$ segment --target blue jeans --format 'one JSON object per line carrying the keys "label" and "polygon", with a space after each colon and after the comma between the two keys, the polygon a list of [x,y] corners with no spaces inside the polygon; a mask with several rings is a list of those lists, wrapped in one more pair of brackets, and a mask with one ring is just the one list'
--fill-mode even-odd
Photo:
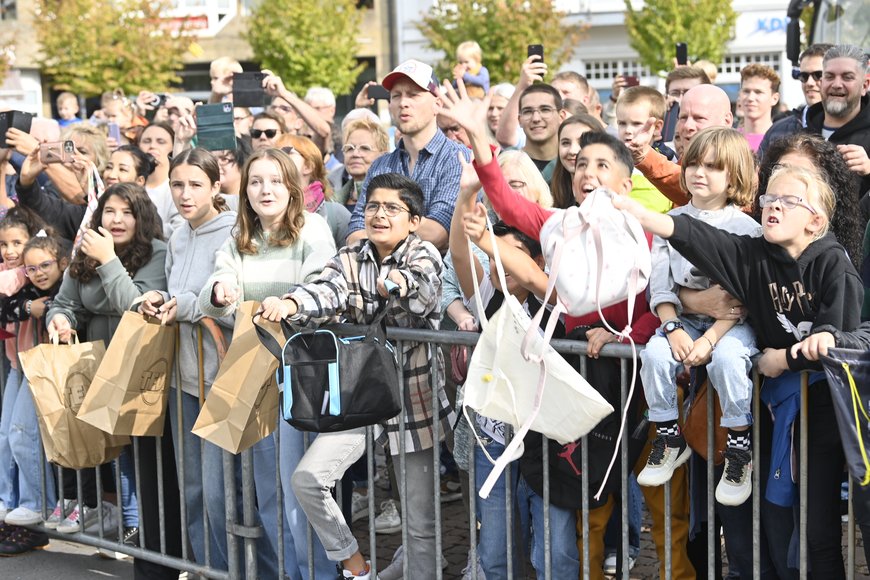
{"label": "blue jeans", "polygon": [[[42,447],[37,418],[32,395],[26,378],[20,370],[12,369],[7,380],[7,395],[15,394],[15,398],[4,396],[3,411],[5,416],[8,407],[10,415],[7,422],[6,441],[9,454],[14,464],[12,473],[17,473],[17,505],[39,512],[45,507],[51,510],[56,502],[54,477],[51,468],[43,457]],[[44,465],[46,476],[45,500],[48,505],[43,507],[41,463]],[[0,497],[10,508],[16,505],[4,497]],[[17,380],[18,385],[13,388],[13,380]],[[15,487],[14,480],[10,480]]]}
{"label": "blue jeans", "polygon": [[136,494],[135,479],[134,452],[132,444],[124,449],[119,457],[119,461],[121,488],[121,503],[122,519],[124,527],[138,527],[139,523],[138,503]]}
{"label": "blue jeans", "polygon": [[[712,359],[706,366],[710,382],[718,393],[722,409],[721,426],[726,428],[752,425],[751,404],[752,382],[748,374],[751,369],[751,356],[758,352],[755,346],[754,334],[748,324],[737,324],[721,338],[712,353]],[[674,358],[667,336],[659,331],[650,338],[641,356],[642,364],[640,371],[645,396],[649,406],[649,420],[655,423],[678,420],[678,414],[675,377],[684,364]],[[702,321],[695,317],[682,316],[683,329],[696,341],[713,323]]]}
{"label": "blue jeans", "polygon": [[[478,505],[481,528],[479,547],[482,566],[487,579],[494,578],[507,578],[505,551],[507,534],[505,522],[505,477],[503,474],[487,500],[478,499]],[[522,545],[526,553],[530,552],[532,565],[541,579],[545,575],[544,532],[544,499],[532,490],[522,476],[518,474],[518,463],[511,466],[511,483],[513,490],[515,518],[520,531],[513,533],[515,537],[522,536]],[[577,578],[579,574],[579,556],[576,539],[576,521],[575,510],[564,509],[551,504],[549,508],[552,578]],[[491,471],[492,466],[479,447],[475,451],[475,489],[479,490]],[[505,450],[503,445],[489,441],[484,444],[494,460]],[[515,560],[514,569],[516,575],[521,569]],[[490,527],[489,533],[483,532],[488,523]],[[520,552],[515,547],[514,556]]]}
{"label": "blue jeans", "polygon": [[8,373],[3,394],[2,413],[0,413],[0,499],[9,510],[18,505],[18,471],[9,442],[9,430],[12,420],[15,403],[20,389],[21,373],[19,369],[11,369]]}
{"label": "blue jeans", "polygon": [[[173,389],[168,407],[176,453],[180,457],[182,447],[179,441],[183,440],[184,464],[183,484],[187,514],[187,525],[190,541],[196,561],[205,565],[205,534],[203,522],[203,505],[208,516],[209,534],[209,563],[214,568],[226,571],[228,559],[226,513],[223,473],[223,449],[192,434],[192,429],[200,410],[197,396],[181,393],[182,403],[183,429],[182,438],[179,438],[177,401],[177,392]],[[265,534],[256,540],[258,560],[258,573],[265,578],[277,576],[277,556]],[[235,467],[237,488],[235,493],[236,513],[240,519],[243,512],[241,492],[241,464],[237,455],[233,460]],[[243,561],[243,554],[239,551],[239,561]],[[260,525],[259,513],[255,525]]]}
{"label": "blue jeans", "polygon": [[[309,533],[308,519],[291,485],[291,478],[305,453],[303,433],[289,425],[279,417],[280,457],[280,472],[283,497],[285,524],[284,544],[286,573],[293,579],[312,580],[323,578],[334,578],[336,574],[336,566],[328,557],[321,541],[316,533],[311,533],[314,556],[314,578],[309,579],[308,554],[307,544]],[[311,433],[308,440],[312,442],[315,434]]]}

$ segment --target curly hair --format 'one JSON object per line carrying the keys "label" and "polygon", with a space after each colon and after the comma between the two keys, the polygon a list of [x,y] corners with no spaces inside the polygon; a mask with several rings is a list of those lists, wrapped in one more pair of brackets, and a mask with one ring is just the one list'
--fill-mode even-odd
{"label": "curly hair", "polygon": [[286,247],[294,243],[298,238],[305,221],[303,213],[304,207],[304,195],[298,170],[290,157],[279,149],[270,148],[254,152],[242,168],[236,240],[238,249],[241,254],[254,255],[258,253],[256,238],[262,237],[263,231],[259,218],[251,206],[247,192],[251,165],[260,160],[270,160],[277,166],[282,177],[282,183],[289,191],[289,202],[280,223],[280,227],[269,236],[268,245]]}
{"label": "curly hair", "polygon": [[864,229],[861,223],[859,181],[849,169],[835,145],[816,135],[801,133],[775,140],[766,152],[759,171],[759,186],[752,217],[761,222],[761,209],[757,201],[757,197],[765,193],[772,173],[779,167],[781,158],[790,153],[800,155],[812,162],[822,179],[830,185],[836,199],[836,210],[830,220],[829,230],[846,250],[852,262],[860,272],[863,255],[862,245]]}
{"label": "curly hair", "polygon": [[[125,269],[132,276],[143,266],[149,262],[153,254],[152,243],[154,239],[163,239],[163,225],[155,207],[144,187],[131,183],[118,183],[108,187],[100,198],[89,227],[95,231],[102,226],[102,219],[105,206],[110,198],[117,197],[129,206],[135,220],[134,237],[129,243],[115,249],[117,255]],[[80,251],[75,255],[69,268],[69,275],[82,283],[88,283],[95,275],[99,262]]]}

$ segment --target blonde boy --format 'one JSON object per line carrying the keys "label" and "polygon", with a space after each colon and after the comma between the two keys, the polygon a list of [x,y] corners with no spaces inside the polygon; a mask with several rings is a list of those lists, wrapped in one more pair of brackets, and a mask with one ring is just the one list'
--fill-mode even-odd
{"label": "blonde boy", "polygon": [[56,99],[56,103],[58,114],[58,122],[61,127],[65,127],[82,121],[78,117],[80,109],[77,96],[70,92],[61,92]]}
{"label": "blonde boy", "polygon": [[473,41],[467,41],[458,45],[456,51],[457,62],[453,71],[454,79],[463,79],[469,96],[475,99],[482,99],[489,91],[490,85],[488,69],[482,65],[482,50],[478,43]]}
{"label": "blonde boy", "polygon": [[209,71],[211,87],[210,103],[226,101],[232,101],[233,79],[233,73],[239,73],[243,72],[241,64],[236,60],[230,57],[220,57],[211,62]]}
{"label": "blonde boy", "polygon": [[[643,131],[648,122],[654,122],[655,138],[657,142],[652,146],[657,149],[664,146],[660,142],[666,105],[664,97],[655,89],[642,86],[635,86],[622,91],[616,105],[616,114],[618,137],[624,143],[629,144],[639,132]],[[638,170],[634,169],[632,175],[633,186],[630,196],[643,204],[646,208],[659,213],[667,213],[672,207],[672,203],[654,187],[650,181]]]}

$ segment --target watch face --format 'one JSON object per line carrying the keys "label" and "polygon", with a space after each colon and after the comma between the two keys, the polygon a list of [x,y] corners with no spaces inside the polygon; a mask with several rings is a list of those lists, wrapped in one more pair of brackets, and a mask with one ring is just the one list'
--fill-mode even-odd
{"label": "watch face", "polygon": [[682,326],[680,322],[676,321],[670,321],[665,324],[664,329],[665,333],[670,333],[679,328]]}

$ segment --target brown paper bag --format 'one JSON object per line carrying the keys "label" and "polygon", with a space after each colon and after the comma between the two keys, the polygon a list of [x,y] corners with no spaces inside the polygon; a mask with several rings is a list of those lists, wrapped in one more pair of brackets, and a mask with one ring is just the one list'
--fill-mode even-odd
{"label": "brown paper bag", "polygon": [[103,341],[70,344],[69,345],[47,344],[40,345],[19,354],[22,369],[28,380],[33,397],[46,456],[49,461],[67,468],[78,469],[98,466],[119,456],[123,447],[131,442],[129,437],[110,435],[78,419],[76,414],[86,395],[98,367],[106,352]]}
{"label": "brown paper bag", "polygon": [[176,327],[161,325],[159,319],[144,316],[135,312],[129,311],[124,313],[120,323],[115,332],[77,416],[81,420],[113,435],[156,436],[163,435],[170,376],[175,349]]}
{"label": "brown paper bag", "polygon": [[[232,340],[192,431],[196,435],[232,453],[239,453],[272,433],[277,426],[278,412],[278,391],[275,375],[278,360],[261,344],[251,318],[260,306],[258,301],[243,302],[236,313],[235,326]],[[262,321],[261,326],[266,329],[283,345],[284,339],[279,324]]]}

